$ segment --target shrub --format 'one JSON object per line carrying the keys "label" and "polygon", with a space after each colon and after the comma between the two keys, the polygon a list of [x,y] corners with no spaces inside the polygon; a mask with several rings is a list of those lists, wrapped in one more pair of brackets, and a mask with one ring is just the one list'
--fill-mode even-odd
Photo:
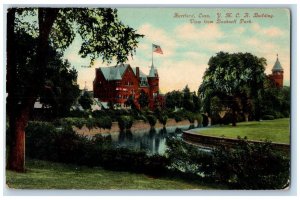
{"label": "shrub", "polygon": [[207,178],[211,177],[214,171],[212,167],[213,165],[212,159],[212,155],[210,153],[199,150],[196,146],[190,145],[179,139],[175,138],[167,138],[166,142],[167,144],[167,150],[166,152],[168,157],[170,161],[169,162],[168,168],[172,171],[177,172],[182,172],[188,174],[193,174],[194,178],[199,178],[198,174],[200,173],[204,173],[206,177]]}
{"label": "shrub", "polygon": [[112,144],[112,138],[110,134],[109,135],[97,134],[93,136],[92,141],[95,145],[100,146],[103,148],[104,147],[110,147]]}
{"label": "shrub", "polygon": [[148,114],[147,119],[151,127],[154,127],[157,121],[157,118],[153,115],[149,115]]}
{"label": "shrub", "polygon": [[55,127],[50,123],[46,122],[32,121],[30,121],[27,126],[25,131],[26,139],[25,146],[26,144],[26,154],[31,157],[42,159],[47,159],[54,150],[53,145],[57,131]]}
{"label": "shrub", "polygon": [[202,123],[202,115],[200,113],[196,113],[198,114],[195,114],[195,119],[197,122],[197,127],[201,127]]}
{"label": "shrub", "polygon": [[59,130],[54,127],[51,123],[37,122],[30,122],[26,130],[26,153],[28,157],[39,159],[65,163],[71,163],[79,165],[94,166],[101,166],[107,169],[148,173],[149,174],[164,174],[168,160],[166,157],[158,155],[152,156],[148,155],[143,151],[138,151],[125,148],[117,148],[113,146],[112,140],[110,134],[109,136],[97,134],[93,138],[89,139],[86,137],[76,134],[73,130],[71,126],[65,126]]}
{"label": "shrub", "polygon": [[111,129],[112,125],[112,121],[110,117],[109,116],[105,116],[107,117],[95,118],[96,127],[97,126],[99,128],[107,129]]}
{"label": "shrub", "polygon": [[265,115],[261,117],[263,118],[261,119],[266,120],[274,120],[274,116],[272,115]]}
{"label": "shrub", "polygon": [[223,146],[215,148],[211,153],[203,151],[196,147],[188,144],[176,138],[167,138],[167,155],[169,159],[168,169],[175,172],[176,174],[181,173],[188,175],[192,178],[203,179],[224,183],[233,188],[240,189],[281,189],[287,187],[289,182],[290,159],[279,152],[272,149],[271,143],[267,142],[255,144],[250,143],[243,139],[239,140],[235,148],[230,148]]}
{"label": "shrub", "polygon": [[175,115],[174,118],[176,122],[179,122],[183,120],[183,117],[178,115]]}
{"label": "shrub", "polygon": [[133,123],[133,118],[130,116],[126,116],[127,115],[123,116],[120,116],[118,120],[118,124],[121,131],[125,129],[130,129],[132,127]]}
{"label": "shrub", "polygon": [[191,124],[194,124],[195,118],[195,114],[191,112],[187,112],[185,115],[185,116]]}
{"label": "shrub", "polygon": [[226,149],[224,146],[214,151],[214,159],[216,174],[216,178],[224,182],[233,184],[234,188],[251,189],[281,189],[287,186],[289,181],[290,159],[282,154],[282,153],[272,149],[271,143],[267,142],[261,143],[250,143],[245,140],[240,140],[234,149]]}
{"label": "shrub", "polygon": [[161,115],[159,118],[159,122],[165,126],[167,122],[168,118],[168,116],[166,115]]}
{"label": "shrub", "polygon": [[204,114],[202,114],[202,118],[203,120],[202,121],[203,127],[207,127],[208,125],[208,117]]}

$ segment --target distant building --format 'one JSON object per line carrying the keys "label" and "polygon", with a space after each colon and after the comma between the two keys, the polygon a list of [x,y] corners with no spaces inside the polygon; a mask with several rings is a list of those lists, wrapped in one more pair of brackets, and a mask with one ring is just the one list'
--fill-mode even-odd
{"label": "distant building", "polygon": [[283,77],[284,71],[282,67],[278,58],[278,54],[277,53],[277,58],[275,63],[272,69],[272,74],[268,75],[269,79],[273,81],[274,85],[278,88],[282,88],[283,86]]}
{"label": "distant building", "polygon": [[99,101],[104,102],[112,103],[120,108],[127,108],[125,103],[131,95],[133,97],[134,103],[138,108],[140,107],[138,101],[140,95],[142,90],[148,95],[149,99],[149,108],[154,110],[154,107],[162,104],[162,98],[159,94],[159,78],[158,73],[156,68],[152,65],[149,72],[149,75],[147,75],[140,70],[139,67],[133,68],[128,64],[121,64],[116,66],[106,67],[101,67],[96,69],[96,75],[93,84],[94,97],[99,99]]}

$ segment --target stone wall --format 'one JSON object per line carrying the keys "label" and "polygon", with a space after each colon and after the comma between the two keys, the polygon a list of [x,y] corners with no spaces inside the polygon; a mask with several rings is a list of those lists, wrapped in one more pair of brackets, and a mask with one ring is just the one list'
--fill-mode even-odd
{"label": "stone wall", "polygon": [[[190,143],[201,146],[206,147],[216,147],[221,144],[226,146],[230,148],[236,146],[238,139],[227,138],[211,136],[202,135],[197,133],[195,133],[190,130],[188,131],[183,131],[183,135],[182,136],[184,140]],[[279,150],[281,150],[288,154],[290,153],[290,146],[289,144],[277,143],[272,143],[273,148]],[[249,142],[254,143],[262,143],[262,141],[258,141],[248,140]]]}

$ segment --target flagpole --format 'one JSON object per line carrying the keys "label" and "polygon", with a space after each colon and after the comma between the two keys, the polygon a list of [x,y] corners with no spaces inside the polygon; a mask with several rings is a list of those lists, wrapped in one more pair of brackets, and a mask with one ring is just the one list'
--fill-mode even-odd
{"label": "flagpole", "polygon": [[152,45],[152,67],[153,65],[153,43]]}

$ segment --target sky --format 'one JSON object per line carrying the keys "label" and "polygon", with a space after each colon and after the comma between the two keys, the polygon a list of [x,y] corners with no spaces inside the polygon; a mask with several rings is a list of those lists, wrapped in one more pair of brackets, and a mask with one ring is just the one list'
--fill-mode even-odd
{"label": "sky", "polygon": [[[159,45],[164,53],[162,54],[153,53],[154,66],[157,68],[160,79],[160,91],[163,93],[174,90],[182,90],[187,84],[192,91],[197,91],[200,85],[210,57],[215,56],[217,52],[222,51],[231,53],[244,52],[248,52],[260,57],[267,58],[266,74],[270,74],[278,54],[279,61],[284,69],[284,85],[290,85],[290,15],[289,10],[281,8],[266,8],[262,9],[256,8],[157,8],[118,8],[119,19],[125,24],[135,29],[139,34],[143,34],[144,38],[140,39],[136,53],[133,58],[129,57],[128,63],[133,67],[138,66],[144,73],[148,74],[151,66],[152,48],[152,44]],[[81,67],[89,65],[89,60],[81,58],[78,54],[81,42],[80,36],[77,36],[71,46],[66,50],[64,55],[78,71],[78,81],[80,88],[84,88],[85,84],[89,90],[92,90],[92,83],[95,77],[95,68],[111,66],[115,65],[116,63],[107,64],[98,59],[92,68]]]}

